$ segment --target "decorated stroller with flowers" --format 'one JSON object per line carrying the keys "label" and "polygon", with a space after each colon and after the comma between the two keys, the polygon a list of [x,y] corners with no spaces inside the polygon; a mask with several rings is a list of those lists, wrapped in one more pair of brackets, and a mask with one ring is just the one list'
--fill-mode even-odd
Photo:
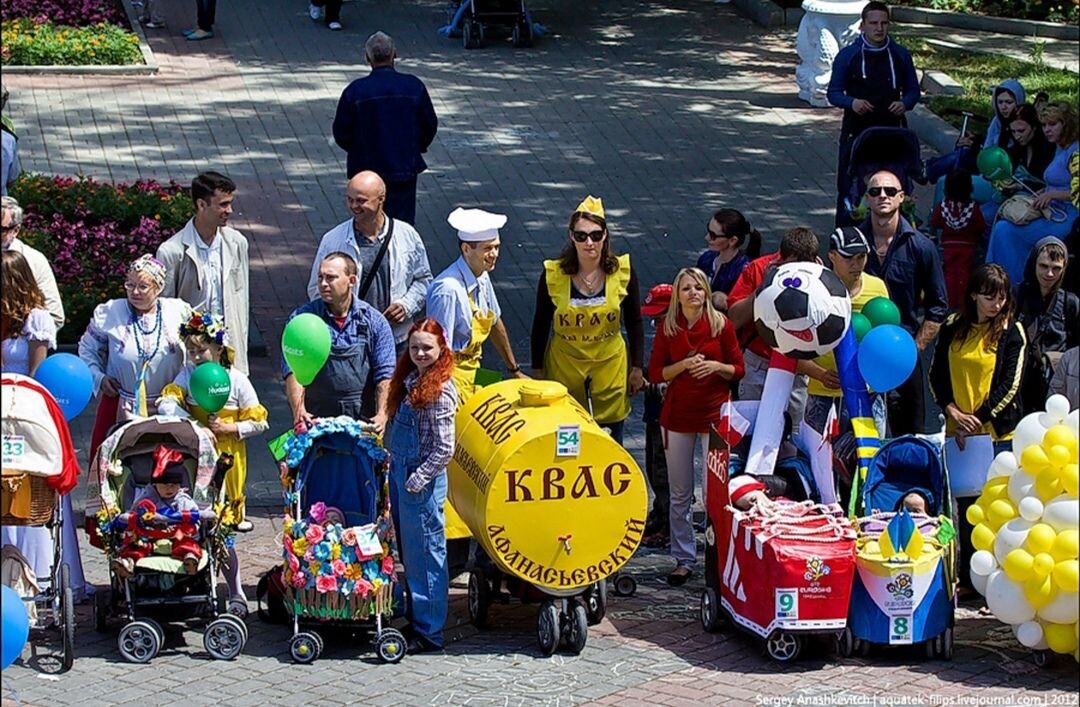
{"label": "decorated stroller with flowers", "polygon": [[[99,500],[87,499],[88,532],[92,543],[104,549],[110,564],[110,588],[94,594],[95,629],[106,631],[110,617],[121,616],[126,621],[118,636],[119,653],[130,662],[147,663],[159,653],[165,636],[160,622],[210,618],[204,630],[204,648],[214,659],[231,660],[241,653],[249,634],[242,619],[224,612],[217,595],[217,568],[226,561],[234,527],[229,519],[233,512],[224,504],[223,479],[231,464],[229,455],[218,455],[211,433],[190,419],[160,416],[136,419],[117,428],[102,444],[91,469],[91,483],[99,487]],[[185,483],[199,509],[179,515],[166,507],[156,508],[144,499],[137,510],[130,510],[138,492],[154,481],[155,457],[161,455],[160,449],[166,449],[185,468]],[[182,560],[170,555],[171,542],[181,534],[194,538],[201,552],[194,573],[187,571]],[[134,547],[146,550],[129,568],[124,559],[124,553]]]}
{"label": "decorated stroller with flowers", "polygon": [[396,663],[406,654],[406,641],[401,632],[386,625],[394,607],[395,565],[393,556],[394,538],[388,483],[389,456],[371,427],[346,416],[317,419],[305,433],[294,436],[286,444],[286,470],[283,477],[287,509],[283,527],[283,579],[285,609],[292,619],[293,633],[289,647],[292,660],[304,664],[317,660],[325,645],[315,626],[338,626],[354,628],[374,622],[374,645],[381,661]]}

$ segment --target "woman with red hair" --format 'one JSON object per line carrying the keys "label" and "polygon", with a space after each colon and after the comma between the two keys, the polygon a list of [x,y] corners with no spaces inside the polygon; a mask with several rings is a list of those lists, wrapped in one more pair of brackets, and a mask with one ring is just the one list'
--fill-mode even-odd
{"label": "woman with red hair", "polygon": [[407,350],[399,359],[390,384],[388,411],[391,421],[387,438],[391,461],[391,505],[411,599],[411,622],[415,635],[407,647],[410,653],[442,650],[443,645],[442,629],[447,615],[449,581],[446,548],[444,504],[447,492],[446,466],[452,458],[455,442],[454,419],[459,397],[453,382],[454,356],[441,325],[433,318],[426,318],[412,325],[407,337]]}

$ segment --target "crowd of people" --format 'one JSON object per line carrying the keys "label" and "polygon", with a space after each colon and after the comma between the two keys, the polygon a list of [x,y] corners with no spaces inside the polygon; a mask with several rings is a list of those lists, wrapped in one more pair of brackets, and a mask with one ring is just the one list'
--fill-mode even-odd
{"label": "crowd of people", "polygon": [[[944,415],[944,432],[961,443],[979,434],[1005,444],[1024,411],[1040,409],[1049,392],[1064,392],[1077,407],[1076,283],[1065,276],[1077,230],[1077,127],[1075,110],[1066,104],[1028,105],[1018,84],[1005,82],[994,91],[995,117],[982,144],[1002,145],[1014,154],[1016,167],[1046,184],[1032,202],[1041,215],[1022,225],[990,216],[971,200],[972,178],[962,154],[944,168],[945,197],[930,224],[941,231],[944,250],[902,213],[912,176],[888,168],[874,171],[865,182],[866,218],[842,225],[826,239],[802,226],[784,233],[775,252],[761,254],[762,236],[736,208],[720,208],[706,221],[703,252],[668,283],[653,285],[644,298],[630,253],[620,251],[601,198],[587,194],[569,215],[561,252],[538,268],[530,351],[531,376],[558,381],[621,443],[633,396],[645,391],[649,476],[656,498],[645,543],[669,547],[676,566],[666,580],[677,587],[692,577],[697,556],[694,533],[695,464],[724,401],[761,399],[771,352],[753,324],[754,295],[772,269],[790,262],[824,262],[845,284],[856,312],[877,296],[891,299],[921,354],[907,383],[874,399],[874,417],[881,436],[939,432],[927,387]],[[344,204],[350,216],[323,235],[312,260],[306,300],[291,313],[319,316],[332,334],[329,359],[310,384],[301,384],[283,357],[281,375],[296,432],[302,433],[319,417],[342,415],[369,420],[383,435],[392,458],[391,487],[415,633],[410,653],[443,646],[448,576],[446,539],[469,535],[447,500],[445,469],[454,448],[454,411],[474,394],[484,345],[489,338],[510,376],[527,377],[516,357],[492,280],[507,216],[478,209],[456,208],[447,218],[461,255],[435,276],[415,220],[416,178],[426,167],[422,156],[437,132],[437,118],[422,82],[395,70],[393,40],[379,31],[364,47],[372,72],[345,89],[333,124],[334,138],[348,154]],[[244,531],[245,440],[268,430],[267,414],[247,376],[250,297],[248,240],[228,223],[238,186],[224,174],[204,171],[191,182],[194,216],[177,234],[130,264],[124,284],[126,296],[98,305],[79,343],[79,355],[92,371],[97,407],[90,455],[120,420],[183,409],[212,431],[220,447],[238,458],[226,479],[226,496],[240,507],[239,530]],[[900,125],[919,97],[910,55],[888,37],[888,8],[875,0],[863,10],[863,35],[838,55],[829,96],[844,111],[840,167],[846,175],[845,152],[861,131],[876,125]],[[31,375],[55,344],[64,315],[53,274],[43,255],[18,239],[23,209],[8,196],[3,197],[3,369]],[[831,418],[844,413],[835,359],[800,360],[786,415],[794,429],[804,423],[824,435]],[[233,390],[224,409],[214,415],[201,410],[188,389],[194,365],[215,361],[228,368]],[[242,585],[230,575],[231,611],[246,613]],[[979,263],[980,240],[989,237],[985,263]],[[959,151],[980,142],[966,135]]]}

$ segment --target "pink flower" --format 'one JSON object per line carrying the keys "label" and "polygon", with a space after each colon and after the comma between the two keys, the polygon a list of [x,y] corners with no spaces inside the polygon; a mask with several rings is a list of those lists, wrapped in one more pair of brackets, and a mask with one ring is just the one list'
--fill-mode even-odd
{"label": "pink flower", "polygon": [[337,589],[337,580],[335,576],[319,575],[316,579],[316,588],[319,593],[335,592]]}
{"label": "pink flower", "polygon": [[372,584],[362,577],[356,580],[355,594],[361,597],[365,597],[369,595],[372,590]]}
{"label": "pink flower", "polygon": [[307,576],[301,571],[294,571],[292,578],[292,586],[298,589],[302,589],[305,587],[307,580]]}
{"label": "pink flower", "polygon": [[342,533],[341,544],[348,546],[356,546],[357,542],[357,536],[354,528],[347,528]]}
{"label": "pink flower", "polygon": [[345,562],[339,559],[332,561],[331,565],[334,575],[339,577],[345,575],[346,566]]}
{"label": "pink flower", "polygon": [[287,555],[287,560],[289,568],[294,573],[299,571],[300,567],[299,562],[295,556],[291,554]]}
{"label": "pink flower", "polygon": [[306,562],[310,563],[317,562],[314,552],[312,547],[309,547],[305,552],[303,558]]}
{"label": "pink flower", "polygon": [[326,516],[326,504],[322,500],[312,505],[309,512],[311,519],[316,523],[321,524],[325,522]]}
{"label": "pink flower", "polygon": [[293,554],[293,543],[292,538],[288,535],[283,535],[283,544],[285,549],[289,555]]}
{"label": "pink flower", "polygon": [[392,576],[394,574],[395,564],[392,556],[388,555],[382,559],[382,564],[381,568],[383,574],[390,575]]}
{"label": "pink flower", "polygon": [[325,534],[322,527],[318,525],[312,524],[308,528],[305,534],[307,540],[310,545],[314,545],[320,543],[324,538]]}

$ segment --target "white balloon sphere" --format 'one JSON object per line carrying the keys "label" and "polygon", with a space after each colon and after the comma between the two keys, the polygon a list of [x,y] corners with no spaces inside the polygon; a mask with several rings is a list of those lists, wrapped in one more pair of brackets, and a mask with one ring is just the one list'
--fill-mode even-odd
{"label": "white balloon sphere", "polygon": [[1046,402],[1045,409],[1050,418],[1054,420],[1056,425],[1063,422],[1070,412],[1070,405],[1067,397],[1060,394],[1054,394]]}
{"label": "white balloon sphere", "polygon": [[990,551],[980,550],[973,553],[970,562],[970,570],[973,575],[989,576],[994,570],[998,568],[998,562]]}
{"label": "white balloon sphere", "polygon": [[989,576],[987,575],[983,575],[972,572],[970,575],[970,580],[974,589],[981,595],[985,596],[987,589],[986,589]]}
{"label": "white balloon sphere", "polygon": [[1042,516],[1042,521],[1048,524],[1057,532],[1070,529],[1080,529],[1080,500],[1063,496],[1059,496],[1046,503]]}
{"label": "white balloon sphere", "polygon": [[1015,505],[1019,505],[1022,500],[1030,495],[1031,489],[1034,483],[1034,478],[1024,471],[1020,470],[1014,473],[1009,479],[1007,486],[1007,494],[1009,498]]}
{"label": "white balloon sphere", "polygon": [[1022,419],[1014,431],[1012,450],[1017,460],[1021,457],[1023,450],[1034,444],[1040,444],[1047,428],[1040,419],[1041,413],[1031,413]]}
{"label": "white balloon sphere", "polygon": [[1015,634],[1018,641],[1027,648],[1034,648],[1043,640],[1044,632],[1042,626],[1036,621],[1028,621],[1015,627]]}
{"label": "white balloon sphere", "polygon": [[1008,624],[1021,624],[1035,619],[1035,611],[1024,595],[1023,587],[1009,578],[1003,570],[998,570],[988,577],[985,595],[988,607],[999,620]]}
{"label": "white balloon sphere", "polygon": [[1040,619],[1053,623],[1071,624],[1077,622],[1080,617],[1080,595],[1076,592],[1059,592],[1056,597],[1048,604],[1038,610],[1037,614]]}
{"label": "white balloon sphere", "polygon": [[1080,409],[1071,411],[1066,419],[1065,423],[1075,434],[1080,435]]}
{"label": "white balloon sphere", "polygon": [[1010,451],[1006,451],[998,454],[992,461],[989,467],[987,475],[988,479],[1004,476],[1010,476],[1017,471],[1019,467],[1016,456]]}
{"label": "white balloon sphere", "polygon": [[993,553],[999,564],[1004,562],[1006,556],[1010,551],[1022,547],[1033,523],[1021,518],[1014,518],[1000,527],[995,538]]}
{"label": "white balloon sphere", "polygon": [[1040,519],[1044,510],[1044,506],[1042,502],[1039,498],[1033,496],[1029,496],[1022,499],[1018,505],[1018,509],[1021,517],[1026,520],[1034,522]]}

